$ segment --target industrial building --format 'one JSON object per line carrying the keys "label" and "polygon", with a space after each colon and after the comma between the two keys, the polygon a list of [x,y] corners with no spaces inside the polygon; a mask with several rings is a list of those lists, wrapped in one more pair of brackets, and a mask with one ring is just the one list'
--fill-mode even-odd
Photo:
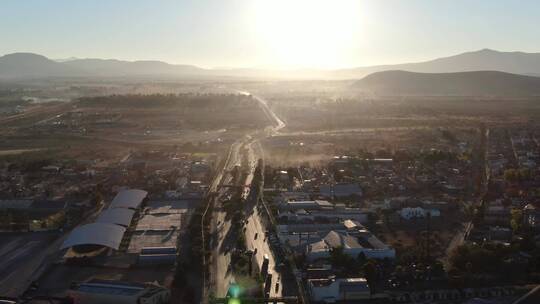
{"label": "industrial building", "polygon": [[124,234],[126,230],[125,228],[118,225],[107,223],[90,223],[92,224],[83,225],[75,228],[61,246],[61,249],[65,249],[76,246],[91,245],[95,245],[107,247],[113,249],[118,250]]}
{"label": "industrial building", "polygon": [[182,229],[187,225],[191,212],[190,201],[172,200],[174,201],[151,201],[147,203],[131,235],[131,239],[127,253],[138,254],[138,265],[165,264],[171,264],[175,262],[178,249],[178,239]]}
{"label": "industrial building", "polygon": [[77,227],[72,231],[64,242],[61,247],[62,250],[74,247],[92,249],[96,246],[108,247],[109,249],[119,250],[127,228],[131,223],[136,212],[141,206],[147,195],[147,191],[135,189],[129,189],[118,192],[112,201],[109,207],[100,213],[95,222]]}
{"label": "industrial building", "polygon": [[98,218],[96,219],[96,223],[106,223],[119,225],[125,227],[129,226],[133,218],[135,211],[131,209],[119,208],[114,208],[110,209],[107,209],[101,212]]}
{"label": "industrial building", "polygon": [[119,192],[112,201],[109,208],[126,208],[135,209],[139,208],[145,198],[149,194],[146,191],[137,189],[129,189],[127,190],[123,190]]}

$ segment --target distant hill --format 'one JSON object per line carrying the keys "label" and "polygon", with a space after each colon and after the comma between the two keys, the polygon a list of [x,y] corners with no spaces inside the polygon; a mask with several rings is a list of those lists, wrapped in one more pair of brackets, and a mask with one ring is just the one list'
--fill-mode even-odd
{"label": "distant hill", "polygon": [[32,78],[55,77],[61,77],[84,76],[85,72],[51,60],[41,55],[30,53],[13,53],[15,54],[10,54],[0,57],[0,78]]}
{"label": "distant hill", "polygon": [[487,49],[470,52],[448,57],[440,58],[424,62],[364,67],[337,70],[331,73],[334,78],[360,78],[375,72],[393,70],[401,70],[414,72],[433,73],[444,73],[474,71],[499,71],[517,74],[528,75],[540,75],[540,53],[508,52],[503,52]]}
{"label": "distant hill", "polygon": [[404,71],[385,71],[371,74],[356,82],[352,85],[354,89],[358,89],[367,92],[380,96],[395,96],[399,95],[426,96],[540,96],[540,77],[527,76],[494,71],[483,71],[448,73],[420,73]]}
{"label": "distant hill", "polygon": [[194,66],[184,65],[174,65],[159,61],[124,61],[112,59],[107,60],[101,59],[75,59],[62,62],[66,65],[79,70],[83,70],[97,76],[145,76],[160,75],[165,76],[190,75],[205,74],[205,70]]}
{"label": "distant hill", "polygon": [[84,76],[93,77],[139,77],[143,76],[154,77],[223,77],[256,78],[311,79],[358,79],[375,72],[391,70],[404,70],[413,72],[434,73],[441,73],[475,71],[498,71],[526,75],[540,75],[540,53],[502,52],[486,49],[480,51],[470,52],[424,62],[363,67],[349,69],[329,70],[304,69],[286,70],[239,68],[219,69],[205,69],[190,65],[177,65],[159,61],[125,61],[113,59],[81,59],[73,58],[54,61],[40,55],[29,53],[15,53],[0,57],[0,78],[27,78]]}
{"label": "distant hill", "polygon": [[208,74],[208,70],[202,69],[194,66],[184,65],[172,65],[164,62],[156,61],[136,61],[132,62],[128,61],[96,59],[70,59],[55,61],[47,58],[41,55],[30,53],[15,53],[0,57],[0,79],[20,79],[35,78],[58,77],[126,77],[149,76],[172,76],[203,75]]}

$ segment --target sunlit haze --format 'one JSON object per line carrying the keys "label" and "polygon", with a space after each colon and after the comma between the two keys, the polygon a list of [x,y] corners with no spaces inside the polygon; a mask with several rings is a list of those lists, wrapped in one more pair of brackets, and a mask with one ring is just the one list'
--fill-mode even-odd
{"label": "sunlit haze", "polygon": [[490,48],[505,51],[516,50],[534,52],[540,50],[538,39],[540,31],[534,24],[540,12],[540,2],[531,0],[518,2],[499,0],[484,0],[430,1],[422,0],[400,1],[352,0],[287,0],[173,1],[131,1],[5,0],[0,3],[0,54],[19,52],[33,52],[57,59],[73,57],[84,58],[114,58],[128,60],[159,60],[175,63],[191,64],[207,67],[303,67],[328,68],[408,62],[429,59],[477,49]]}
{"label": "sunlit haze", "polygon": [[313,66],[332,67],[344,65],[355,58],[354,54],[361,40],[365,40],[365,29],[367,14],[367,6],[362,7],[361,1],[349,0],[338,1],[324,0],[304,0],[292,1],[282,0],[272,1],[256,0],[253,5],[253,22],[256,32],[264,45],[268,47],[273,53],[273,59],[278,64],[284,66]]}

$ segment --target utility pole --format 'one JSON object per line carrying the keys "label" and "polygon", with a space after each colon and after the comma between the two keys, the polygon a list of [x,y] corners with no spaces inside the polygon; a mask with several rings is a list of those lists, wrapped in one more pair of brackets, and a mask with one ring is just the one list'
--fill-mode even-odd
{"label": "utility pole", "polygon": [[430,225],[431,213],[430,211],[427,211],[426,218],[426,262],[427,264],[430,260],[430,241],[431,229]]}

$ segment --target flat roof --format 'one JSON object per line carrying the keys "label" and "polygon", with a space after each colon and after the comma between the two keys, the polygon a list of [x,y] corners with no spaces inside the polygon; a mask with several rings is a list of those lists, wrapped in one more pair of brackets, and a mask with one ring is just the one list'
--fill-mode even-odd
{"label": "flat roof", "polygon": [[167,231],[136,231],[132,234],[130,243],[127,252],[130,253],[135,253],[139,254],[143,248],[154,247],[173,247],[177,251],[178,242],[178,238],[180,234],[180,230],[171,230]]}
{"label": "flat roof", "polygon": [[166,214],[160,213],[158,214],[147,214],[140,218],[134,231],[162,230],[172,230],[179,229],[182,223],[183,213],[176,213]]}
{"label": "flat roof", "polygon": [[140,253],[141,249],[147,247],[169,247],[178,248],[178,237],[181,231],[187,224],[192,213],[192,202],[184,200],[174,200],[172,201],[149,201],[144,211],[144,215],[139,219],[137,225],[132,234],[128,250],[129,253]]}
{"label": "flat roof", "polygon": [[136,189],[130,189],[126,190],[123,190],[117,193],[117,194],[111,203],[109,208],[131,208],[135,209],[139,207],[142,202],[146,197],[148,193],[147,191]]}
{"label": "flat roof", "polygon": [[69,235],[60,248],[64,249],[80,245],[99,245],[111,248],[117,250],[120,246],[121,241],[126,230],[125,228],[115,224],[103,223],[92,223],[76,227]]}
{"label": "flat roof", "polygon": [[194,200],[163,200],[161,201],[149,201],[146,206],[147,207],[146,214],[165,214],[186,213],[191,209],[194,204]]}

